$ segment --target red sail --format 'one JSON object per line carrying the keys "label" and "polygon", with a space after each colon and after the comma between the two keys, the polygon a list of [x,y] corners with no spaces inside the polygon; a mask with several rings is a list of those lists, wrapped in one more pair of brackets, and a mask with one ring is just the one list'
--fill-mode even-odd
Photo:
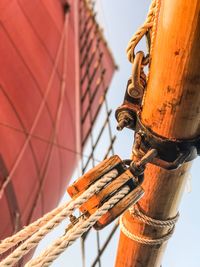
{"label": "red sail", "polygon": [[[66,188],[76,163],[77,154],[83,146],[100,108],[103,96],[109,85],[115,66],[112,58],[102,37],[101,32],[85,2],[76,0],[67,1],[55,0],[1,0],[0,5],[0,134],[0,216],[1,220],[0,237],[2,239],[18,230],[24,225],[28,224],[57,205]],[[93,115],[89,117],[88,108],[93,110]]]}

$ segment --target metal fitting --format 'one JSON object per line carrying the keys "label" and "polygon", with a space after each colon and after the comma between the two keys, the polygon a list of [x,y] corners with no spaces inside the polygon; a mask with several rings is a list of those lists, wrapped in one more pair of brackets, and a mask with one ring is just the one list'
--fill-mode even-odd
{"label": "metal fitting", "polygon": [[128,90],[127,90],[130,97],[137,99],[142,99],[144,93],[144,89],[146,84],[146,77],[143,71],[143,69],[142,62],[144,57],[144,53],[142,51],[138,51],[136,55],[132,66],[132,71],[131,82],[128,86]]}
{"label": "metal fitting", "polygon": [[132,125],[135,124],[135,119],[133,115],[134,114],[132,114],[127,110],[122,110],[119,112],[118,113],[116,117],[117,121],[118,121],[117,130],[120,131],[125,127],[130,127],[130,129]]}

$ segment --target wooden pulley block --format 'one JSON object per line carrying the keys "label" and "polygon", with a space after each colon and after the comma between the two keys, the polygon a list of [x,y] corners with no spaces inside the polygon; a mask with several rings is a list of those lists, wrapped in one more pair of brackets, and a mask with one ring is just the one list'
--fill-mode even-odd
{"label": "wooden pulley block", "polygon": [[138,183],[138,181],[120,158],[116,154],[107,159],[102,162],[75,181],[67,190],[70,196],[74,199],[81,195],[85,191],[89,188],[90,185],[94,184],[97,180],[101,179],[104,175],[114,169],[116,169],[118,173],[117,177],[115,178],[98,192],[94,194],[91,198],[80,207],[80,211],[86,215],[86,216],[90,216],[92,214],[101,206],[112,197],[114,193],[118,191],[125,186],[129,186],[130,190],[128,194],[122,199],[105,214],[100,218],[94,226],[95,229],[99,230],[106,226],[120,215],[130,206],[134,204],[143,196],[144,192],[142,188]]}

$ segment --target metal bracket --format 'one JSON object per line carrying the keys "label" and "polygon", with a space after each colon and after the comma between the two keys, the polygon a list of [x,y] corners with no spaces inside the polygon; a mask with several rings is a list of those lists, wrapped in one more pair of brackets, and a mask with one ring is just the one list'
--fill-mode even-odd
{"label": "metal bracket", "polygon": [[144,53],[140,51],[136,55],[133,64],[132,71],[132,75],[127,84],[124,100],[123,104],[116,109],[115,116],[118,123],[117,130],[121,130],[126,127],[135,131],[135,139],[133,149],[133,155],[136,160],[141,160],[148,151],[153,149],[157,151],[157,156],[151,159],[151,163],[158,166],[169,170],[176,169],[182,164],[189,161],[193,160],[198,155],[200,155],[200,136],[194,139],[188,140],[172,140],[159,136],[143,125],[140,120],[140,117],[142,106],[143,97],[146,84],[146,77],[144,73],[143,68]]}
{"label": "metal bracket", "polygon": [[180,165],[184,163],[192,160],[197,157],[200,151],[199,147],[200,145],[200,137],[194,139],[188,140],[172,140],[159,136],[143,125],[140,120],[138,115],[135,137],[135,140],[133,148],[133,154],[140,157],[144,154],[150,149],[155,149],[157,152],[157,156],[151,160],[151,163],[162,168],[169,170],[177,169]]}
{"label": "metal bracket", "polygon": [[125,127],[129,128],[130,129],[135,130],[137,118],[137,114],[140,110],[140,105],[131,103],[126,100],[122,103],[124,104],[117,108],[117,109],[115,113],[115,116],[118,122],[117,129],[117,130],[121,130]]}
{"label": "metal bracket", "polygon": [[135,178],[136,176],[138,180],[138,184],[142,184],[142,183],[144,179],[144,171],[147,163],[150,163],[157,155],[157,151],[154,149],[150,149],[147,153],[142,156],[142,158],[137,161],[129,160],[131,159],[125,160],[123,160],[123,163],[129,166],[129,168],[131,172],[134,176]]}
{"label": "metal bracket", "polygon": [[116,110],[115,116],[118,122],[117,130],[121,130],[125,127],[135,130],[137,115],[140,112],[141,108],[141,104],[146,84],[146,75],[144,74],[142,62],[144,58],[144,53],[140,51],[136,54],[132,69],[132,74],[130,79],[128,80],[123,104]]}
{"label": "metal bracket", "polygon": [[134,98],[132,99],[137,99],[141,100],[143,96],[144,92],[144,89],[146,85],[146,76],[143,71],[142,60],[143,62],[144,57],[144,53],[141,51],[140,51],[136,53],[134,61],[132,66],[132,70],[131,83],[128,84],[128,90],[127,90],[130,97]]}

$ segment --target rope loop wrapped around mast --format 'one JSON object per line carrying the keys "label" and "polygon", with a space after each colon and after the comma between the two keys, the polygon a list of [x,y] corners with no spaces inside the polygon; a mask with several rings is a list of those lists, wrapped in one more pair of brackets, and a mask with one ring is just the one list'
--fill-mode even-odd
{"label": "rope loop wrapped around mast", "polygon": [[146,215],[141,209],[138,204],[137,204],[128,209],[129,210],[130,214],[135,218],[139,220],[147,225],[154,227],[164,228],[169,227],[169,231],[164,235],[158,238],[149,238],[141,236],[134,234],[127,229],[123,222],[123,218],[121,215],[120,220],[120,228],[123,233],[130,239],[134,241],[144,245],[148,245],[152,246],[161,245],[167,241],[173,234],[175,227],[175,225],[179,218],[179,212],[177,213],[175,217],[169,219],[163,220],[152,218]]}
{"label": "rope loop wrapped around mast", "polygon": [[130,214],[134,217],[146,224],[154,227],[158,227],[163,228],[168,227],[173,228],[178,220],[180,216],[179,212],[177,213],[175,217],[165,220],[161,220],[155,219],[150,217],[145,214],[144,213],[141,209],[138,203],[137,204],[133,206],[130,208],[129,209]]}
{"label": "rope loop wrapped around mast", "polygon": [[152,246],[161,245],[170,239],[173,234],[174,230],[174,227],[165,235],[159,238],[154,238],[156,239],[151,238],[147,238],[142,236],[139,236],[130,232],[126,227],[123,222],[123,216],[121,216],[120,219],[120,229],[123,233],[126,236],[130,239],[141,244],[146,245]]}

